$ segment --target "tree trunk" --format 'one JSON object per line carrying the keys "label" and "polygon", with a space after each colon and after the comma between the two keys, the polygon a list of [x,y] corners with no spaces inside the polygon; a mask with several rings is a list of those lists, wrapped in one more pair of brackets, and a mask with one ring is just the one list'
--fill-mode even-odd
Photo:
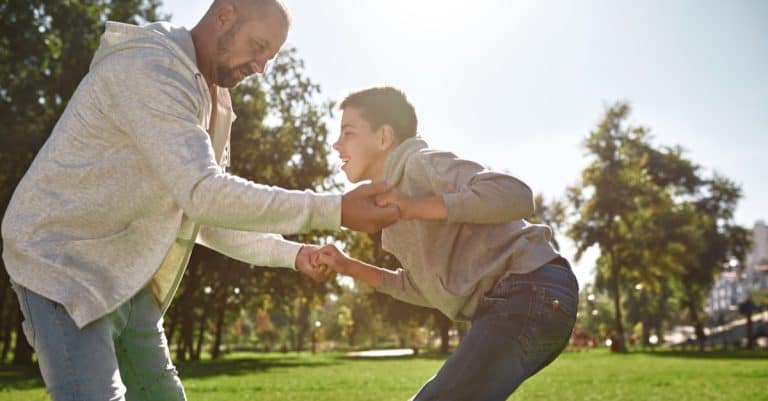
{"label": "tree trunk", "polygon": [[752,313],[750,310],[746,315],[746,327],[747,343],[747,347],[749,350],[753,350],[755,345],[753,331],[753,326]]}
{"label": "tree trunk", "polygon": [[201,357],[201,352],[205,336],[205,326],[207,322],[208,305],[204,305],[203,309],[203,313],[200,318],[197,337],[196,346],[192,359],[196,361],[199,361]]}
{"label": "tree trunk", "polygon": [[355,324],[351,324],[347,329],[348,343],[350,348],[352,348],[355,346],[355,342],[357,330]]}
{"label": "tree trunk", "polygon": [[174,313],[170,313],[171,311],[167,314],[168,318],[167,320],[168,324],[166,331],[167,340],[169,344],[173,344],[174,338],[175,333],[178,326],[178,314],[177,309],[173,308]]}
{"label": "tree trunk", "polygon": [[650,322],[648,318],[644,317],[642,320],[642,336],[641,343],[643,348],[645,348],[651,345],[649,340],[650,336]]}
{"label": "tree trunk", "polygon": [[22,326],[23,316],[20,309],[16,313],[17,317],[16,332],[16,343],[14,349],[14,355],[12,363],[13,366],[32,366],[32,356],[33,350],[31,346],[29,345],[23,332]]}
{"label": "tree trunk", "polygon": [[440,344],[440,352],[446,355],[449,351],[449,340],[450,342],[449,332],[453,322],[440,312],[436,312],[435,318],[440,334],[441,343]]}
{"label": "tree trunk", "polygon": [[13,314],[10,310],[5,314],[6,318],[3,321],[1,329],[2,329],[2,354],[0,354],[0,364],[4,364],[7,359],[9,354],[11,350],[11,346],[12,332],[14,327],[13,323],[15,319],[12,318]]}
{"label": "tree trunk", "polygon": [[686,292],[687,302],[691,319],[694,325],[696,338],[699,346],[699,351],[704,351],[704,347],[706,339],[706,335],[704,332],[704,328],[698,313],[695,300],[693,294],[688,290]]}
{"label": "tree trunk", "polygon": [[615,311],[616,327],[616,333],[612,341],[611,350],[615,352],[626,352],[625,336],[620,301],[619,270],[619,264],[615,257],[615,253],[611,252],[611,271],[612,273],[611,282],[613,293],[613,298]]}
{"label": "tree trunk", "polygon": [[219,309],[218,307],[215,329],[214,343],[211,349],[211,355],[212,359],[217,359],[220,355],[220,351],[222,339],[222,335],[226,312],[227,307],[226,300],[226,294],[220,305]]}
{"label": "tree trunk", "polygon": [[303,351],[305,347],[304,343],[309,329],[310,303],[309,301],[306,302],[300,302],[299,309],[297,325],[297,352]]}

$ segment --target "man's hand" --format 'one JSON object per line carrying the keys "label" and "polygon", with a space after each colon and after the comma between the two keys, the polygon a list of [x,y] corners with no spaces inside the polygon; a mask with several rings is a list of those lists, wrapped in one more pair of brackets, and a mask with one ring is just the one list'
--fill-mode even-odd
{"label": "man's hand", "polygon": [[397,208],[393,206],[385,207],[378,207],[375,202],[375,197],[392,189],[393,184],[381,182],[371,184],[364,184],[349,192],[343,195],[341,210],[342,214],[341,221],[341,225],[353,230],[371,233],[377,232],[383,228],[392,224],[397,221],[399,214]]}
{"label": "man's hand", "polygon": [[320,247],[313,245],[306,244],[301,247],[296,257],[295,264],[296,269],[308,276],[317,282],[324,282],[326,281],[336,273],[327,267],[314,263],[317,259],[317,252],[319,251]]}
{"label": "man's hand", "polygon": [[384,207],[396,207],[399,212],[399,218],[405,220],[410,220],[416,218],[413,198],[406,195],[396,189],[392,189],[388,191],[377,195],[375,199],[377,206]]}

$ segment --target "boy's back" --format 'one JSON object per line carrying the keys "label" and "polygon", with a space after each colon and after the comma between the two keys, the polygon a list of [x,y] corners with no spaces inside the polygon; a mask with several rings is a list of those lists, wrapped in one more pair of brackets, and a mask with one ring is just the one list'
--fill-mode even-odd
{"label": "boy's back", "polygon": [[452,319],[466,320],[471,318],[477,306],[479,298],[504,275],[528,273],[559,256],[550,244],[552,233],[548,226],[528,224],[524,219],[533,213],[533,197],[530,188],[523,182],[511,176],[486,170],[479,164],[458,158],[454,154],[430,149],[425,141],[418,137],[405,140],[389,152],[380,179],[395,183],[397,190],[410,197],[419,198],[430,196],[442,197],[447,211],[447,220],[402,220],[382,231],[382,247],[397,257],[404,266],[396,275],[385,275],[378,290],[408,302],[436,307]]}

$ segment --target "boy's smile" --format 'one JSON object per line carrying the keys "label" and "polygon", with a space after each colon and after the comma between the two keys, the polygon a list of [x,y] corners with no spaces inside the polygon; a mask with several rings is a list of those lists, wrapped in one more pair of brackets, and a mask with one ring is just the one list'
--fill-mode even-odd
{"label": "boy's smile", "polygon": [[391,142],[382,140],[384,133],[389,127],[385,125],[374,131],[369,122],[362,117],[359,108],[347,107],[343,112],[341,122],[341,128],[339,137],[332,147],[337,151],[342,162],[341,168],[345,173],[350,182],[354,183],[365,180],[373,181],[379,179],[387,156],[391,147]]}

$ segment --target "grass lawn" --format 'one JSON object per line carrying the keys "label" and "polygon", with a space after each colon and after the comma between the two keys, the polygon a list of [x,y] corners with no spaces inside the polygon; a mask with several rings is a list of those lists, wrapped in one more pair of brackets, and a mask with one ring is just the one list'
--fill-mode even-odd
{"label": "grass lawn", "polygon": [[[649,353],[636,352],[625,355],[613,355],[601,349],[585,352],[567,352],[550,366],[523,384],[511,399],[536,401],[589,400],[685,401],[718,400],[751,401],[768,400],[768,352],[690,353],[661,352]],[[271,400],[278,401],[366,401],[407,400],[441,365],[442,357],[416,357],[380,359],[351,359],[335,354],[303,355],[289,354],[241,354],[228,355],[224,360],[180,365],[179,369],[189,398],[193,401]],[[21,371],[3,367],[0,371],[0,401],[21,401],[48,400],[36,371]]]}

